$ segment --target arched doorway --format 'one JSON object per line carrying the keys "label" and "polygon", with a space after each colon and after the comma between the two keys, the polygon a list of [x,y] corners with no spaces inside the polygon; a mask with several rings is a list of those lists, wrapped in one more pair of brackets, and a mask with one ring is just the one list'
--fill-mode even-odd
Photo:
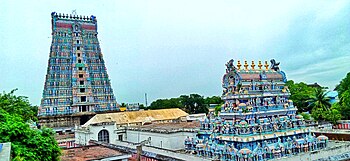
{"label": "arched doorway", "polygon": [[98,134],[98,141],[109,143],[109,134],[107,130],[101,130]]}

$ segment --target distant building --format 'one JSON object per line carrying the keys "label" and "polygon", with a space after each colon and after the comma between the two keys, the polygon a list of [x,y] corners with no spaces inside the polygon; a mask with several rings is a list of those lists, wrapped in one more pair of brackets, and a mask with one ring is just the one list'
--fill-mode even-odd
{"label": "distant building", "polygon": [[76,147],[80,146],[76,144],[75,143],[74,129],[67,129],[53,128],[56,133],[55,138],[58,143],[58,145],[62,148],[70,148]]}
{"label": "distant building", "polygon": [[206,114],[205,113],[201,113],[199,114],[192,114],[187,116],[186,118],[187,122],[200,121],[204,121],[205,117],[206,119]]}
{"label": "distant building", "polygon": [[337,125],[334,127],[337,129],[345,129],[349,130],[350,128],[350,120],[339,120],[338,122],[337,120]]}
{"label": "distant building", "polygon": [[308,84],[307,86],[316,88],[320,88],[323,87],[316,82],[312,84]]}
{"label": "distant building", "polygon": [[126,105],[127,111],[139,111],[140,109],[140,104],[138,103],[131,103]]}
{"label": "distant building", "polygon": [[164,123],[181,122],[186,120],[187,113],[177,108],[172,109],[151,110],[141,111],[137,111],[125,112],[113,113],[97,114],[82,126],[77,126],[75,129],[75,138],[76,144],[84,145],[88,144],[89,140],[95,140],[115,144],[116,141],[123,141],[127,140],[126,127],[133,126],[140,126],[155,123]]}
{"label": "distant building", "polygon": [[338,96],[338,92],[336,91],[331,91],[327,93],[326,96],[327,97],[331,98],[330,99],[330,103],[333,103],[331,104],[338,102],[339,100]]}
{"label": "distant building", "polygon": [[11,142],[6,142],[8,143],[0,143],[0,161],[10,161],[11,159]]}

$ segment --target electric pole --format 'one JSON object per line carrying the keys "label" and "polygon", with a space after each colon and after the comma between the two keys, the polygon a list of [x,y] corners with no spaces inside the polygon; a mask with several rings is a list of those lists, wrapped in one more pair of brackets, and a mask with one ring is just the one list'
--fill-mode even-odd
{"label": "electric pole", "polygon": [[147,108],[148,107],[147,100],[147,93],[145,93],[145,107]]}

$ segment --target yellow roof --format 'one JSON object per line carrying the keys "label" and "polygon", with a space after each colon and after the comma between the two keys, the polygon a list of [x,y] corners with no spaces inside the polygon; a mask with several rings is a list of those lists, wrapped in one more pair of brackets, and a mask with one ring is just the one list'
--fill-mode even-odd
{"label": "yellow roof", "polygon": [[113,113],[97,114],[82,126],[85,127],[92,124],[107,123],[114,122],[117,124],[139,123],[154,121],[179,119],[178,118],[187,116],[188,114],[182,110],[177,108],[174,108],[170,109],[150,110],[143,111],[139,111],[121,112]]}

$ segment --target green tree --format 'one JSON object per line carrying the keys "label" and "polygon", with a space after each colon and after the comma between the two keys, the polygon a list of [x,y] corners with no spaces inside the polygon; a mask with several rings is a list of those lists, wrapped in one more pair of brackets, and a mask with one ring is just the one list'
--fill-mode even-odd
{"label": "green tree", "polygon": [[154,100],[148,108],[153,110],[156,109],[176,108],[179,108],[191,114],[198,113],[208,113],[209,109],[208,108],[210,103],[216,104],[222,102],[221,98],[216,96],[214,96],[210,98],[204,99],[204,97],[198,94],[192,94],[188,95],[181,95],[181,96],[177,98],[163,99],[159,99],[155,101]]}
{"label": "green tree", "polygon": [[180,98],[182,104],[187,112],[191,114],[202,113],[208,113],[209,109],[208,108],[208,104],[205,104],[204,97],[198,94],[190,94],[189,96],[185,95],[181,95]]}
{"label": "green tree", "polygon": [[14,160],[22,160],[35,161],[39,160],[46,161],[54,161],[59,160],[60,152],[60,148],[57,143],[53,136],[54,134],[51,129],[40,129],[42,130],[35,129],[31,129],[27,123],[24,123],[23,119],[17,115],[9,115],[6,111],[2,110],[0,112],[0,142],[11,142],[12,149],[11,150],[11,155]]}
{"label": "green tree", "polygon": [[310,120],[311,118],[310,119],[310,114],[304,112],[302,113],[301,114],[305,120]]}
{"label": "green tree", "polygon": [[221,110],[221,105],[217,105],[215,108],[215,116],[218,116],[218,114]]}
{"label": "green tree", "polygon": [[14,96],[14,90],[9,93],[0,94],[0,142],[11,142],[11,155],[14,160],[25,160],[34,161],[38,160],[47,161],[54,161],[59,160],[60,153],[60,149],[56,141],[53,136],[54,134],[51,129],[31,129],[28,123],[25,123],[31,120],[36,120],[34,109],[35,109],[33,105],[32,107],[26,97],[20,96]]}
{"label": "green tree", "polygon": [[336,87],[337,93],[338,91],[339,96],[342,96],[345,92],[350,90],[350,72],[348,73],[347,73],[346,77],[341,80],[340,82],[341,83],[337,85]]}
{"label": "green tree", "polygon": [[314,89],[316,88],[310,87],[305,83],[303,82],[298,83],[294,83],[294,81],[292,80],[288,80],[285,85],[289,88],[291,95],[289,99],[293,100],[294,105],[297,106],[298,110],[298,112],[305,112],[310,111],[312,110],[310,106],[308,106],[308,104],[307,100],[314,95]]}
{"label": "green tree", "polygon": [[342,116],[340,112],[336,109],[335,108],[331,108],[330,110],[326,112],[325,119],[325,120],[329,121],[333,124],[336,124],[338,120],[340,120]]}
{"label": "green tree", "polygon": [[159,99],[155,101],[152,102],[148,108],[152,110],[159,109],[176,108],[181,108],[181,110],[184,106],[181,103],[179,98],[172,98],[170,99]]}
{"label": "green tree", "polygon": [[143,105],[145,104],[140,104],[139,107],[141,109],[145,109],[147,108]]}
{"label": "green tree", "polygon": [[222,104],[225,102],[220,98],[222,97],[217,96],[214,96],[210,97],[206,97],[204,101],[206,105],[207,103],[208,105],[211,104]]}
{"label": "green tree", "polygon": [[336,103],[336,105],[339,111],[341,112],[343,120],[344,119],[350,119],[350,72],[349,72],[344,79],[341,80],[339,85],[337,85],[336,89],[338,93],[338,98],[340,99],[339,103]]}
{"label": "green tree", "polygon": [[328,114],[331,107],[330,98],[326,96],[327,92],[320,88],[316,88],[315,91],[314,95],[307,101],[309,103],[308,108],[309,106],[312,110],[312,113],[316,113],[313,116],[316,120],[325,119],[327,114]]}
{"label": "green tree", "polygon": [[0,92],[0,109],[2,109],[10,114],[16,114],[23,118],[24,121],[33,120],[33,121],[37,121],[37,117],[38,107],[36,106],[32,106],[29,102],[27,97],[23,96],[18,96],[14,95],[14,92],[18,89],[15,89],[8,93],[5,93],[5,91],[2,95]]}

